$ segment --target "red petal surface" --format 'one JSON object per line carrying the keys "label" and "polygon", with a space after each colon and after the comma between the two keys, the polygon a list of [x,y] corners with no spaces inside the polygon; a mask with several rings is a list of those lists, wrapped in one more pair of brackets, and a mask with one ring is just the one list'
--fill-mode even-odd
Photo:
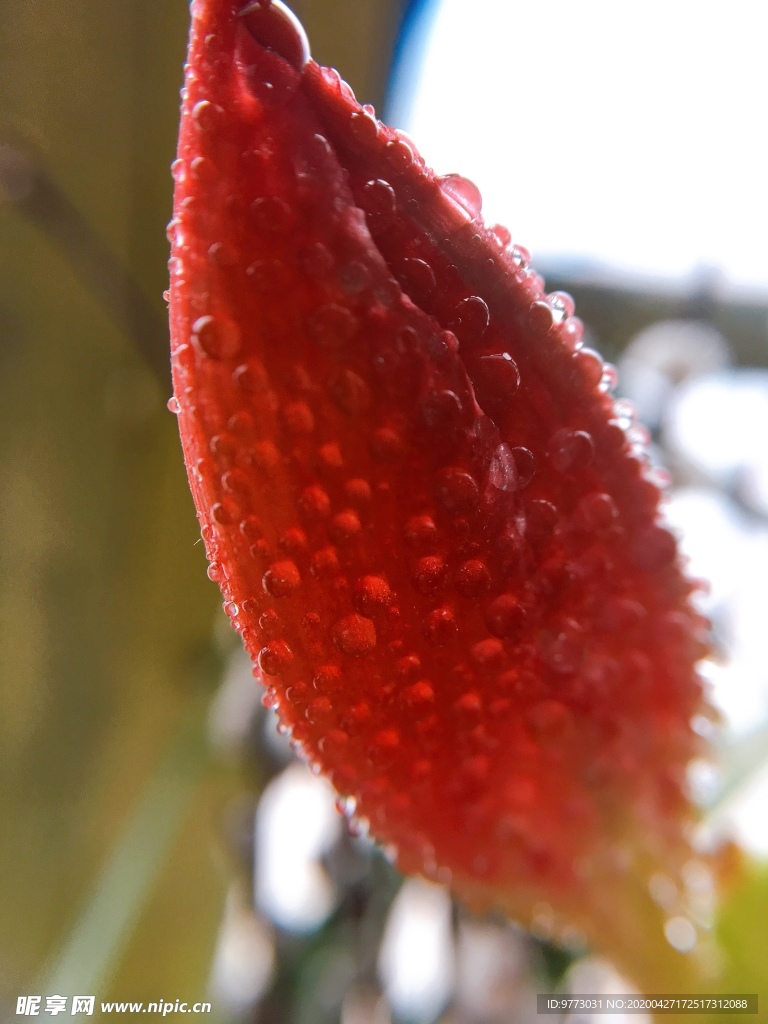
{"label": "red petal surface", "polygon": [[557,935],[570,925],[608,949],[638,978],[648,977],[665,918],[683,904],[658,909],[646,891],[649,878],[662,871],[676,881],[691,856],[685,770],[700,745],[689,724],[703,704],[695,664],[705,650],[706,625],[691,606],[692,585],[683,574],[673,538],[659,523],[659,498],[628,410],[613,403],[598,355],[583,348],[568,296],[549,296],[506,230],[482,224],[477,189],[460,177],[436,178],[404,135],[381,125],[334,72],[304,61],[303,42],[274,2],[241,19],[232,0],[196,0],[184,96],[172,227],[171,300],[174,387],[187,468],[214,577],[273,704],[307,758],[321,767],[404,869],[447,880],[476,907],[498,905],[524,923],[548,921]]}

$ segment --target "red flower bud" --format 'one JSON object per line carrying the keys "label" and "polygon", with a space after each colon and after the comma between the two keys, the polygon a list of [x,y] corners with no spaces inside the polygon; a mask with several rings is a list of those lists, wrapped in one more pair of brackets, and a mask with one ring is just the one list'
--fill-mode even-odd
{"label": "red flower bud", "polygon": [[241,18],[234,0],[196,0],[184,94],[172,228],[171,303],[174,390],[185,457],[206,546],[230,614],[296,742],[396,853],[402,869],[445,878],[475,907],[497,905],[526,924],[546,905],[556,930],[571,925],[614,954],[635,977],[648,976],[664,918],[646,888],[659,871],[676,880],[691,854],[685,771],[701,744],[689,723],[703,705],[695,664],[706,650],[706,624],[694,609],[673,538],[659,521],[659,492],[626,432],[630,413],[613,402],[598,354],[581,347],[581,330],[568,295],[546,295],[524,249],[511,245],[507,230],[483,225],[477,188],[459,176],[435,177],[406,136],[379,123],[335,73],[309,60],[304,39],[279,2],[252,4]]}

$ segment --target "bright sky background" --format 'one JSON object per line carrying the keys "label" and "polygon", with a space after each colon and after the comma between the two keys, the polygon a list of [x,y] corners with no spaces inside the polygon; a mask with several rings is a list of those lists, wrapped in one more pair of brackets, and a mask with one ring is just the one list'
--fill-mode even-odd
{"label": "bright sky background", "polygon": [[387,116],[412,135],[426,160],[441,173],[457,172],[474,180],[483,193],[485,222],[501,221],[540,263],[554,257],[596,258],[623,269],[653,276],[685,277],[702,265],[720,267],[731,284],[768,290],[768,204],[766,200],[768,85],[768,62],[765,58],[768,7],[760,0],[732,0],[728,5],[688,0],[649,0],[641,5],[612,0],[443,0],[435,5],[434,23],[411,39],[406,56],[424,54],[418,67],[400,71]]}

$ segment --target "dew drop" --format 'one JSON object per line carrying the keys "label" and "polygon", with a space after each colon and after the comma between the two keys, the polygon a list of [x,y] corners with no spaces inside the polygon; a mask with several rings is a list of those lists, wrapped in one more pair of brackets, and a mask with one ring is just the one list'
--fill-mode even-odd
{"label": "dew drop", "polygon": [[417,561],[412,571],[412,581],[415,588],[418,592],[426,596],[432,596],[438,593],[444,586],[446,581],[447,569],[445,562],[440,556],[425,556]]}
{"label": "dew drop", "polygon": [[264,196],[256,199],[250,207],[254,225],[258,231],[275,234],[285,231],[293,219],[291,210],[287,203],[279,197],[273,196]]}
{"label": "dew drop", "polygon": [[529,484],[533,477],[536,469],[535,460],[532,452],[527,448],[518,446],[511,449],[517,472],[517,486],[518,490],[522,490]]}
{"label": "dew drop", "polygon": [[262,585],[265,592],[275,598],[288,597],[300,587],[301,581],[300,571],[292,560],[284,560],[271,564],[265,572],[262,579]]}
{"label": "dew drop", "polygon": [[199,318],[192,324],[192,331],[193,339],[204,354],[213,359],[229,359],[234,357],[239,353],[242,343],[241,334],[236,324],[227,317],[206,315]]}
{"label": "dew drop", "polygon": [[175,415],[178,415],[180,411],[180,405],[177,398],[173,396],[167,400],[167,407],[170,412]]}
{"label": "dew drop", "polygon": [[489,604],[485,612],[485,620],[489,630],[498,638],[516,638],[521,634],[525,619],[525,611],[516,595],[512,594],[502,594]]}
{"label": "dew drop", "polygon": [[458,634],[458,627],[454,613],[448,608],[440,608],[432,610],[427,617],[424,627],[424,636],[432,646],[441,647],[448,645]]}
{"label": "dew drop", "polygon": [[219,122],[221,113],[221,109],[208,100],[203,99],[197,102],[192,109],[192,117],[196,127],[200,132],[205,133],[211,132],[215,128]]}
{"label": "dew drop", "polygon": [[310,571],[313,576],[318,579],[332,579],[338,576],[340,569],[338,555],[335,548],[331,546],[326,546],[313,553],[310,562]]}
{"label": "dew drop", "polygon": [[341,653],[354,658],[362,657],[369,654],[375,649],[377,642],[375,626],[371,620],[358,614],[352,614],[341,619],[334,625],[332,633],[334,644]]}
{"label": "dew drop", "polygon": [[425,424],[434,432],[441,435],[450,435],[460,428],[462,420],[462,407],[460,399],[453,391],[445,389],[429,392],[422,401],[422,414]]}
{"label": "dew drop", "polygon": [[502,443],[495,449],[489,465],[488,474],[488,480],[491,486],[502,492],[510,492],[518,489],[518,475],[515,457],[507,444]]}
{"label": "dew drop", "polygon": [[583,345],[584,325],[579,317],[573,316],[567,319],[559,328],[559,334],[567,347],[575,352]]}
{"label": "dew drop", "polygon": [[500,224],[494,224],[489,229],[494,237],[499,247],[503,249],[508,247],[511,243],[511,234],[508,228]]}
{"label": "dew drop", "polygon": [[580,625],[573,620],[565,620],[557,628],[544,630],[541,635],[539,649],[542,658],[554,671],[565,674],[574,672],[578,669],[582,661],[584,652],[584,632]]}
{"label": "dew drop", "polygon": [[435,291],[437,283],[433,269],[424,259],[410,257],[400,261],[394,269],[395,274],[404,290],[417,305],[421,305],[429,301]]}
{"label": "dew drop", "polygon": [[552,308],[558,314],[561,321],[573,315],[575,311],[575,303],[572,296],[568,293],[564,291],[554,291],[547,296],[547,300]]}
{"label": "dew drop", "polygon": [[471,646],[469,653],[473,665],[479,672],[486,673],[496,672],[502,667],[506,659],[504,646],[501,640],[495,637],[491,637],[480,641]]}
{"label": "dew drop", "polygon": [[306,325],[307,333],[312,340],[321,347],[334,350],[344,347],[351,339],[358,327],[357,317],[345,307],[331,303],[317,309],[307,318]]}
{"label": "dew drop", "polygon": [[415,147],[412,142],[405,137],[403,133],[398,133],[399,137],[387,143],[385,150],[385,154],[391,165],[399,172],[404,172],[417,161],[417,153]]}
{"label": "dew drop", "polygon": [[322,472],[330,474],[335,474],[342,470],[344,466],[344,461],[343,456],[338,444],[334,442],[329,442],[319,447],[317,454],[317,463],[318,469]]}
{"label": "dew drop", "polygon": [[365,264],[357,260],[351,260],[338,267],[336,277],[341,287],[346,294],[351,296],[358,295],[370,284],[370,273]]}
{"label": "dew drop", "polygon": [[223,473],[221,479],[222,488],[230,494],[235,502],[241,505],[249,490],[249,481],[247,476],[241,469],[231,469]]}
{"label": "dew drop", "polygon": [[201,156],[198,156],[190,162],[190,172],[195,179],[204,184],[212,184],[216,176],[216,168],[214,164],[211,160]]}
{"label": "dew drop", "polygon": [[490,392],[492,397],[496,399],[506,400],[516,393],[520,384],[520,373],[518,367],[509,353],[503,352],[482,356],[479,362],[481,378],[484,392]]}
{"label": "dew drop", "polygon": [[597,387],[602,379],[604,370],[604,364],[601,356],[596,351],[587,348],[583,348],[574,353],[573,357],[579,370],[584,376],[585,380],[588,385]]}
{"label": "dew drop", "polygon": [[399,432],[392,427],[385,426],[376,429],[372,436],[370,446],[372,456],[379,462],[393,462],[401,458],[404,452],[404,444],[403,439]]}
{"label": "dew drop", "polygon": [[254,541],[263,538],[263,525],[260,519],[254,515],[248,515],[243,518],[240,524],[240,531],[243,537],[247,540]]}
{"label": "dew drop", "polygon": [[457,467],[449,467],[438,474],[435,492],[437,498],[446,510],[456,513],[468,512],[477,508],[479,494],[477,484],[473,476],[465,470]]}
{"label": "dew drop", "polygon": [[233,381],[242,391],[253,394],[263,393],[267,389],[269,381],[266,371],[262,364],[255,359],[238,367],[233,371]]}
{"label": "dew drop", "polygon": [[360,204],[373,228],[380,230],[389,225],[394,219],[397,207],[396,195],[392,186],[385,179],[375,179],[367,182],[362,188],[360,198]]}
{"label": "dew drop", "polygon": [[516,244],[511,251],[510,254],[513,264],[519,269],[524,269],[529,266],[531,259],[531,253],[524,247]]}
{"label": "dew drop", "polygon": [[258,664],[263,673],[270,676],[274,676],[286,671],[293,661],[293,653],[288,644],[283,641],[274,640],[261,649],[258,656]]}
{"label": "dew drop", "polygon": [[356,609],[361,615],[371,618],[393,603],[394,598],[388,583],[381,576],[367,575],[360,578],[355,585],[353,597],[353,603]]}
{"label": "dew drop", "polygon": [[453,707],[456,712],[467,718],[475,718],[480,715],[483,709],[482,701],[478,693],[474,691],[467,691],[458,698],[454,703]]}
{"label": "dew drop", "polygon": [[457,591],[463,596],[470,599],[476,599],[488,590],[491,582],[491,573],[486,563],[478,559],[470,559],[462,564],[457,572],[455,582]]}
{"label": "dew drop", "polygon": [[280,550],[284,552],[293,558],[298,558],[306,554],[308,547],[308,540],[305,532],[296,526],[285,531],[279,538],[277,543]]}
{"label": "dew drop", "polygon": [[393,757],[397,751],[400,745],[400,735],[396,729],[391,728],[379,731],[372,739],[371,746],[369,753],[372,761],[379,764],[385,763]]}
{"label": "dew drop", "polygon": [[395,666],[395,672],[398,677],[404,680],[414,678],[421,670],[421,659],[415,654],[409,654],[399,659]]}
{"label": "dew drop", "polygon": [[600,492],[593,492],[584,496],[579,502],[574,511],[573,523],[585,532],[594,533],[604,529],[609,526],[616,520],[618,513],[614,500],[609,494]]}
{"label": "dew drop", "polygon": [[349,126],[349,130],[359,144],[366,146],[370,146],[375,143],[378,135],[378,126],[375,117],[367,113],[359,111],[355,111],[350,117]]}
{"label": "dew drop", "polygon": [[637,411],[633,403],[626,399],[618,399],[613,406],[613,413],[616,421],[622,429],[626,431],[634,425],[637,417]]}
{"label": "dew drop", "polygon": [[301,71],[310,58],[310,50],[307,35],[300,21],[280,0],[272,0],[268,3],[259,0],[248,5],[240,12],[244,26],[257,42],[280,55],[294,70]]}
{"label": "dew drop", "polygon": [[349,740],[349,734],[343,730],[337,728],[329,730],[319,741],[318,746],[321,753],[328,758],[337,758],[345,753]]}
{"label": "dew drop", "polygon": [[362,527],[357,513],[354,510],[346,509],[333,516],[329,525],[328,530],[330,539],[337,545],[342,546],[349,543],[360,534]]}
{"label": "dew drop", "polygon": [[490,314],[488,306],[484,299],[476,295],[470,295],[459,302],[454,308],[448,320],[448,326],[462,343],[469,344],[479,341],[487,330],[490,320]]}
{"label": "dew drop", "polygon": [[321,488],[317,486],[309,486],[303,490],[298,500],[299,507],[307,518],[316,520],[325,518],[330,514],[331,504],[328,494]]}
{"label": "dew drop", "polygon": [[438,178],[438,183],[442,192],[454,202],[470,220],[474,220],[480,216],[482,205],[482,196],[476,185],[468,179],[456,174],[449,174]]}
{"label": "dew drop", "polygon": [[353,478],[346,481],[344,485],[344,494],[349,502],[360,507],[364,507],[370,503],[372,495],[371,487],[368,481],[362,478]]}
{"label": "dew drop", "polygon": [[421,550],[428,549],[435,541],[437,537],[437,528],[432,516],[423,514],[411,517],[407,522],[404,533],[406,542],[410,547]]}
{"label": "dew drop", "polygon": [[232,503],[228,501],[222,501],[212,505],[210,511],[211,519],[216,523],[220,525],[232,525],[238,517],[237,512]]}
{"label": "dew drop", "polygon": [[324,277],[329,273],[333,266],[334,261],[330,251],[324,243],[317,241],[300,250],[297,256],[297,263],[300,269],[310,278],[317,279]]}
{"label": "dew drop", "polygon": [[371,398],[370,390],[365,380],[358,374],[347,368],[343,368],[328,383],[327,389],[330,398],[339,409],[348,416],[358,415],[367,409],[370,404]]}
{"label": "dew drop", "polygon": [[594,446],[591,436],[585,431],[563,428],[555,433],[550,440],[549,449],[549,457],[552,464],[557,471],[566,474],[576,473],[586,468],[592,461],[594,453]]}
{"label": "dew drop", "polygon": [[555,700],[547,699],[537,702],[528,709],[525,718],[526,723],[533,735],[540,739],[551,740],[562,740],[570,731],[572,724],[571,714],[561,702]]}
{"label": "dew drop", "polygon": [[618,372],[615,366],[610,363],[604,363],[603,372],[599,385],[599,389],[605,393],[611,393],[616,387],[618,383]]}
{"label": "dew drop", "polygon": [[267,475],[271,475],[280,462],[280,453],[272,441],[262,441],[254,444],[252,448],[247,451],[246,458],[247,464]]}
{"label": "dew drop", "polygon": [[434,703],[435,696],[433,686],[425,680],[420,680],[402,691],[400,699],[405,706],[414,711],[421,711],[429,709]]}
{"label": "dew drop", "polygon": [[312,700],[307,707],[305,711],[305,717],[312,723],[318,725],[328,725],[334,718],[333,706],[330,700],[325,696],[319,696]]}
{"label": "dew drop", "polygon": [[311,408],[305,401],[295,401],[287,404],[283,410],[282,417],[286,430],[294,436],[306,436],[314,431],[315,423],[315,418]]}

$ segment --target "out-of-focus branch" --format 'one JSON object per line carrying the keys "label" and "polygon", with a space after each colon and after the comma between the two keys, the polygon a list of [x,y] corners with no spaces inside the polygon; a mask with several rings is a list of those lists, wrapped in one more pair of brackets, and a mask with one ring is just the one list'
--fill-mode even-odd
{"label": "out-of-focus branch", "polygon": [[164,389],[170,389],[167,322],[149,300],[137,282],[121,264],[97,232],[69,199],[51,175],[34,147],[22,138],[5,133],[0,136],[0,203],[11,204],[56,244],[81,281],[101,303],[151,369]]}

